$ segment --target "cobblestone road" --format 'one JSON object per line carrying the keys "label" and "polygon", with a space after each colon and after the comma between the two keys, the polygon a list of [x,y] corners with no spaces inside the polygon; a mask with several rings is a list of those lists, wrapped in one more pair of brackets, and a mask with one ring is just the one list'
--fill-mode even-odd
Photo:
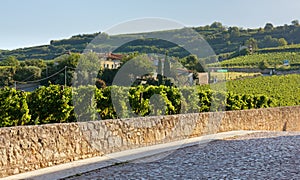
{"label": "cobblestone road", "polygon": [[[69,178],[70,179],[147,179],[300,179],[300,132],[273,132],[271,133],[257,133],[230,139],[214,141],[205,145],[194,146],[180,149],[165,157],[154,162],[142,163],[137,162],[150,160],[149,158],[129,163],[116,165],[97,170]],[[150,157],[152,159],[158,158],[163,154]]]}

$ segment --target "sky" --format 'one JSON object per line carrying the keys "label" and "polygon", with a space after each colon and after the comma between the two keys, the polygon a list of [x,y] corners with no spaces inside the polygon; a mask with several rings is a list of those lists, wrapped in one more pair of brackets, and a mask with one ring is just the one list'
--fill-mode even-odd
{"label": "sky", "polygon": [[168,19],[177,22],[186,26],[201,26],[210,24],[217,21],[227,26],[235,26],[247,28],[252,28],[263,27],[268,22],[278,25],[291,24],[291,20],[300,19],[300,0],[251,0],[247,1],[243,0],[106,0],[44,0],[0,0],[0,49],[13,49],[40,45],[49,44],[51,40],[55,40],[72,37],[72,35],[93,33],[106,31],[117,24],[131,20],[151,17]]}

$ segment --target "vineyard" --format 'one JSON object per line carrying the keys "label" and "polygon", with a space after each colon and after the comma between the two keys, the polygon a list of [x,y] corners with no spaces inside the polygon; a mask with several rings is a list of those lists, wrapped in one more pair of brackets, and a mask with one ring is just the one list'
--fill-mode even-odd
{"label": "vineyard", "polygon": [[289,60],[290,65],[299,65],[300,63],[300,52],[275,52],[273,53],[255,54],[251,55],[241,56],[237,57],[227,60],[221,62],[217,64],[210,64],[207,66],[212,67],[216,66],[231,67],[247,67],[258,68],[261,62],[266,62],[270,67],[275,68],[276,66],[280,67],[283,63],[284,60]]}
{"label": "vineyard", "polygon": [[[291,75],[279,76],[258,77],[250,79],[241,80],[227,81],[226,84],[227,91],[236,94],[250,94],[254,95],[261,94],[271,98],[273,102],[271,106],[289,106],[300,105],[300,75],[296,74]],[[212,85],[212,89],[220,89],[221,84],[216,84]],[[207,89],[210,87],[206,86],[201,86],[202,89],[206,88]]]}
{"label": "vineyard", "polygon": [[227,81],[227,89],[232,92],[238,94],[263,94],[273,99],[274,106],[289,106],[300,105],[300,75],[293,75],[279,76],[259,77],[251,79],[234,81]]}
{"label": "vineyard", "polygon": [[186,87],[150,86],[124,87],[111,86],[103,89],[98,89],[93,86],[83,86],[75,88],[53,85],[46,87],[41,87],[32,92],[25,92],[9,88],[0,89],[0,127],[23,125],[29,125],[51,123],[59,123],[79,121],[86,121],[100,119],[107,119],[124,118],[142,116],[169,115],[174,114],[193,113],[214,111],[235,110],[283,106],[291,106],[300,104],[300,75],[288,75],[286,76],[258,77],[250,79],[229,81],[225,84],[223,83],[201,86]]}
{"label": "vineyard", "polygon": [[[104,89],[98,89],[90,86],[75,88],[65,87],[56,85],[52,85],[48,87],[42,87],[31,93],[24,92],[9,88],[0,89],[0,127],[14,126],[19,125],[29,125],[51,123],[56,123],[73,122],[78,120],[82,121],[86,121],[98,119],[107,119],[124,118],[140,116],[166,115],[184,113],[192,113],[213,111],[232,110],[271,107],[272,101],[267,96],[261,95],[241,95],[230,93],[220,92],[207,89],[202,90],[197,87],[189,87],[179,88],[163,86],[157,86],[119,87],[112,86]],[[101,117],[96,117],[98,113]]]}
{"label": "vineyard", "polygon": [[300,48],[300,44],[289,44],[291,45],[282,46],[267,48],[263,48],[256,51],[259,53],[264,53],[279,52],[299,52]]}

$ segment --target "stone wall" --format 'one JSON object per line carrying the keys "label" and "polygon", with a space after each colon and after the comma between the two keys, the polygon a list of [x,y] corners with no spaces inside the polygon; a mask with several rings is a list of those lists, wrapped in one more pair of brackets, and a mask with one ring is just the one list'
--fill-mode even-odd
{"label": "stone wall", "polygon": [[111,120],[62,124],[52,124],[36,126],[23,126],[7,128],[0,128],[0,177],[4,177],[10,175],[68,162],[76,160],[134,148],[162,143],[169,142],[202,135],[234,130],[273,130],[300,131],[300,105],[293,107],[286,107],[250,110],[221,112],[213,113],[188,114],[140,118]]}

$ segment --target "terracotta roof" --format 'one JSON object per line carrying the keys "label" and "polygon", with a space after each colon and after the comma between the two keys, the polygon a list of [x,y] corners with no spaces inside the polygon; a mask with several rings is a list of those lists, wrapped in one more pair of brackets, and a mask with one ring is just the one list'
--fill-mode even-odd
{"label": "terracotta roof", "polygon": [[123,56],[122,54],[116,54],[110,53],[107,55],[107,59],[111,59],[122,60]]}

